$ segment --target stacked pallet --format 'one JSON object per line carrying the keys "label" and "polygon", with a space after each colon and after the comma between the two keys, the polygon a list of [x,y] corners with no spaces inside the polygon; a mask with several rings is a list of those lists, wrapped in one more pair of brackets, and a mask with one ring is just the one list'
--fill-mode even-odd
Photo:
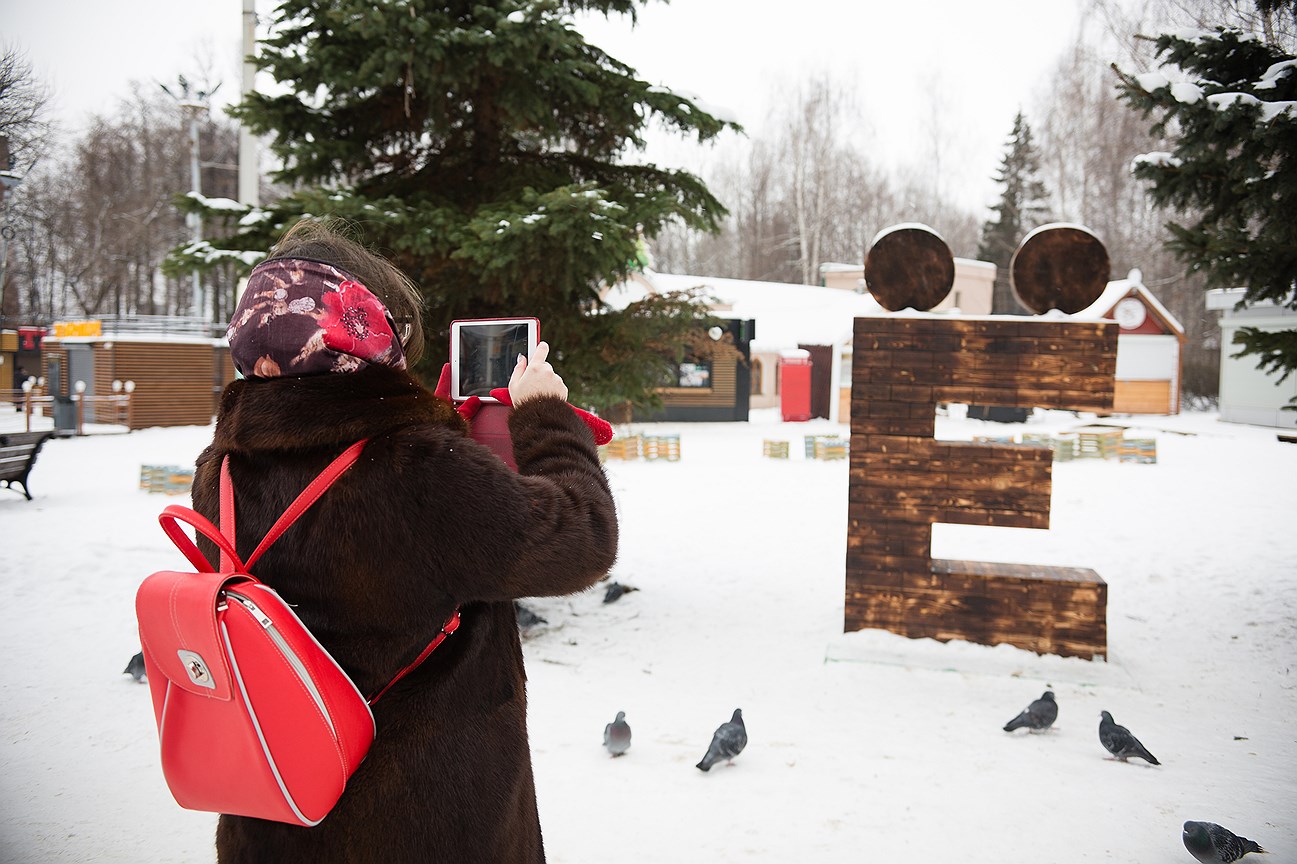
{"label": "stacked pallet", "polygon": [[864,317],[855,320],[852,383],[845,628],[879,627],[908,636],[1011,644],[1037,652],[1079,656],[1106,656],[1106,588],[1093,570],[932,560],[931,527],[934,522],[1048,528],[1053,451],[1039,446],[935,441],[935,405],[946,402],[1101,411],[1111,410],[1118,327],[1112,322],[953,319],[934,317]]}
{"label": "stacked pallet", "polygon": [[816,441],[814,449],[814,458],[818,460],[831,461],[846,460],[848,453],[848,440],[836,437],[823,437]]}
{"label": "stacked pallet", "polygon": [[1057,436],[1033,433],[1023,433],[1022,438],[1023,445],[1044,447],[1051,450],[1054,461],[1070,461],[1077,456],[1076,446],[1077,439],[1074,434],[1064,433]]}
{"label": "stacked pallet", "polygon": [[639,436],[629,435],[615,437],[607,444],[599,447],[600,461],[603,462],[609,459],[614,459],[627,461],[639,459],[641,440]]}
{"label": "stacked pallet", "polygon": [[140,471],[139,488],[147,492],[172,495],[187,494],[191,491],[194,469],[180,466],[154,465],[142,465]]}
{"label": "stacked pallet", "polygon": [[650,460],[680,461],[680,434],[663,434],[665,435],[647,436],[642,437],[641,447],[643,459]]}
{"label": "stacked pallet", "polygon": [[778,440],[764,439],[762,446],[762,455],[767,458],[783,459],[785,460],[789,459],[789,442],[785,440]]}
{"label": "stacked pallet", "polygon": [[1157,460],[1156,439],[1140,438],[1123,438],[1117,448],[1117,457],[1120,462],[1131,462],[1139,464],[1156,464]]}
{"label": "stacked pallet", "polygon": [[1097,426],[1076,427],[1072,432],[1076,437],[1077,456],[1084,458],[1096,458],[1107,459],[1117,457],[1124,433],[1121,427]]}
{"label": "stacked pallet", "polygon": [[804,457],[809,460],[824,460],[829,461],[846,459],[848,450],[848,441],[836,435],[805,435],[804,440]]}

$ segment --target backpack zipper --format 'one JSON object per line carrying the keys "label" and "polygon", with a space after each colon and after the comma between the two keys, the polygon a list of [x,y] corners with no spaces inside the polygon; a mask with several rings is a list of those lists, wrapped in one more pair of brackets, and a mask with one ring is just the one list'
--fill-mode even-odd
{"label": "backpack zipper", "polygon": [[246,596],[226,589],[223,594],[246,608],[267,633],[277,648],[293,669],[310,694],[329,727],[336,739],[337,732],[327,709],[315,683],[302,662],[291,649],[268,615],[252,600]]}

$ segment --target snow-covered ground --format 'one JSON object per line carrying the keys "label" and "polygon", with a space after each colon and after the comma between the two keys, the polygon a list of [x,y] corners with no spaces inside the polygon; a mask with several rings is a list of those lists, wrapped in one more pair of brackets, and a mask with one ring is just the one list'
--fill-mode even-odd
{"label": "snow-covered ground", "polygon": [[[842,635],[847,465],[802,459],[802,435],[848,432],[826,421],[784,425],[774,412],[755,412],[750,424],[640,424],[632,431],[680,433],[682,460],[608,463],[620,510],[623,546],[612,578],[640,589],[604,606],[602,586],[578,596],[527,601],[550,622],[526,637],[532,747],[548,855],[552,862],[825,862],[891,860],[943,862],[1171,862],[1191,860],[1179,840],[1184,819],[1216,821],[1263,844],[1273,864],[1297,859],[1297,446],[1278,442],[1273,430],[1219,423],[1213,414],[1112,418],[1158,440],[1156,466],[1085,460],[1054,464],[1050,531],[937,525],[932,550],[939,557],[1092,567],[1109,583],[1109,663],[1043,657],[1013,648],[904,639],[878,630]],[[169,499],[138,490],[140,464],[191,464],[212,430],[192,427],[49,441],[31,478],[35,501],[0,489],[0,582],[8,613],[0,630],[0,861],[211,862],[214,816],[179,810],[161,779],[148,690],[120,672],[137,647],[133,610],[134,588],[147,572],[184,564],[154,520]],[[940,416],[940,438],[1067,429],[1094,418],[1038,411],[1027,424],[1005,425]],[[744,710],[750,744],[734,763],[703,774],[694,768],[716,728],[738,706]],[[1101,709],[1132,730],[1164,764],[1112,762],[1096,738]],[[1058,694],[1059,722],[1047,734],[1003,733],[1000,727],[1048,687]],[[612,760],[601,747],[602,728],[622,709],[635,734],[629,754]],[[790,461],[762,458],[763,438],[790,440]]]}

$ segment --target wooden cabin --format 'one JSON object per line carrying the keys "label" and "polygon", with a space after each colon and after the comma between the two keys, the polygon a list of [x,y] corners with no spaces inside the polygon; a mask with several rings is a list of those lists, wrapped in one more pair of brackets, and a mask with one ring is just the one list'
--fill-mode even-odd
{"label": "wooden cabin", "polygon": [[[112,396],[114,382],[134,381],[129,428],[136,429],[159,426],[206,425],[213,421],[221,391],[235,376],[224,340],[195,335],[151,333],[104,332],[92,327],[79,328],[90,335],[67,335],[78,330],[59,326],[42,340],[40,373],[45,379],[48,393],[62,397],[74,392],[77,380],[85,383],[85,392],[92,396]],[[96,422],[92,403],[88,404],[85,422]]]}
{"label": "wooden cabin", "polygon": [[1184,328],[1143,284],[1141,272],[1133,269],[1126,279],[1110,281],[1105,290],[1090,306],[1075,314],[1074,318],[1116,320],[1119,326],[1116,376],[1113,413],[1150,414],[1178,414],[1180,410],[1183,348],[1186,338]]}

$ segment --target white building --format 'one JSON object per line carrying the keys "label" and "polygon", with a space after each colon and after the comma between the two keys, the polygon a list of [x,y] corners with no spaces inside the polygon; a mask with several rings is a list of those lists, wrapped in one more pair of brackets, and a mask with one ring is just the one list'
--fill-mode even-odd
{"label": "white building", "polygon": [[1245,309],[1235,310],[1235,305],[1244,298],[1245,289],[1209,290],[1206,300],[1207,308],[1225,312],[1220,321],[1221,341],[1219,408],[1221,419],[1225,421],[1293,429],[1297,427],[1297,411],[1283,410],[1297,394],[1297,372],[1280,382],[1280,373],[1259,370],[1256,355],[1239,358],[1231,357],[1239,349],[1232,342],[1240,327],[1254,327],[1260,330],[1272,332],[1297,328],[1297,311],[1266,301],[1254,304]]}

